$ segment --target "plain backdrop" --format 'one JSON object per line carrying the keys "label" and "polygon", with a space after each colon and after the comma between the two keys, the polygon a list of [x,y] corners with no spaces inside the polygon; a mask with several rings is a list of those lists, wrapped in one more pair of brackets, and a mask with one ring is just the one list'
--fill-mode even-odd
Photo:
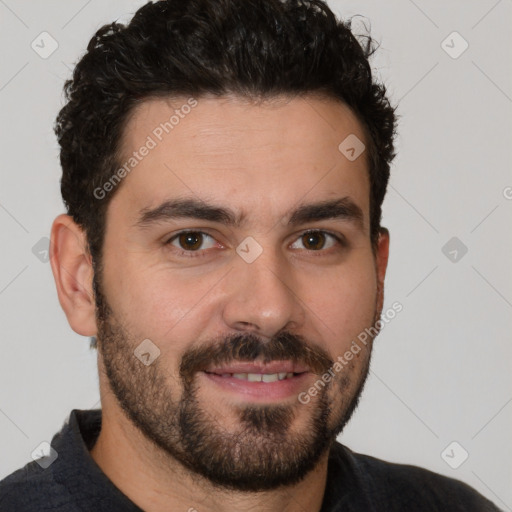
{"label": "plain backdrop", "polygon": [[[512,386],[511,382],[512,282],[512,176],[511,170],[512,56],[512,0],[451,1],[399,0],[332,1],[328,3],[339,17],[361,15],[353,20],[356,33],[365,21],[381,45],[371,63],[378,78],[386,84],[393,104],[399,104],[398,152],[383,209],[383,223],[391,232],[390,258],[387,277],[385,309],[398,300],[404,308],[383,330],[377,339],[369,378],[359,408],[339,440],[354,450],[391,461],[419,465],[468,483],[505,510],[512,510]],[[59,305],[49,263],[44,259],[44,245],[54,217],[64,211],[59,189],[60,169],[53,122],[62,104],[62,86],[96,29],[114,20],[126,22],[143,2],[134,1],[64,0],[31,1],[1,0],[0,5],[0,78],[1,146],[0,225],[2,236],[0,276],[1,353],[0,362],[0,479],[30,461],[33,450],[60,429],[71,410],[100,407],[95,352],[89,349],[89,339],[73,333]],[[59,45],[46,59],[32,47],[44,37],[46,52]]]}

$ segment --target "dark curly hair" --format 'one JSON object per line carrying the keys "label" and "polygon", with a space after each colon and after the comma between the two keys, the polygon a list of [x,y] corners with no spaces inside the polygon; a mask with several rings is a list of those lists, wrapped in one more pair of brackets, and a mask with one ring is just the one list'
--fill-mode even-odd
{"label": "dark curly hair", "polygon": [[390,163],[394,157],[395,109],[390,106],[384,85],[374,83],[368,59],[377,48],[369,34],[359,40],[351,33],[351,21],[339,21],[323,0],[161,0],[148,3],[139,9],[127,25],[114,22],[99,29],[89,43],[86,52],[75,67],[72,79],[65,81],[64,90],[67,102],[57,117],[55,131],[61,148],[60,157],[62,168],[61,192],[68,214],[85,232],[93,263],[100,266],[107,207],[118,186],[104,199],[98,200],[92,192],[107,181],[121,165],[121,141],[124,127],[137,104],[151,97],[176,96],[226,95],[232,93],[254,101],[276,97],[314,94],[342,101],[353,110],[365,130],[370,184],[370,230],[372,245],[375,251],[381,219],[381,208],[389,178]]}

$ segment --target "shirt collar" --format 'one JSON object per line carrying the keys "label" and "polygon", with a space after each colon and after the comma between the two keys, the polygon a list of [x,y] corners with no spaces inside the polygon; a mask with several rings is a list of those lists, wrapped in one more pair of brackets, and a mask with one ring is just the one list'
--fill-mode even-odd
{"label": "shirt collar", "polygon": [[89,509],[101,512],[105,511],[114,512],[119,511],[138,512],[142,510],[117,488],[96,463],[89,452],[97,439],[101,428],[101,409],[85,410],[73,409],[70,414],[68,421],[63,427],[61,431],[54,436],[51,445],[57,453],[57,459],[48,469],[52,468],[54,480],[65,487],[77,503],[87,503]]}

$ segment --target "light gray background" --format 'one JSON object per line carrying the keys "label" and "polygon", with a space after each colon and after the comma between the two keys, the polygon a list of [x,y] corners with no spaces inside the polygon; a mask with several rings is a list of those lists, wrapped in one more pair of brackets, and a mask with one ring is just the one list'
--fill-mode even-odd
{"label": "light gray background", "polygon": [[[382,42],[372,65],[387,85],[393,103],[400,101],[398,153],[384,207],[383,223],[391,231],[391,252],[386,285],[385,309],[398,300],[405,308],[378,336],[370,375],[360,406],[340,440],[354,450],[392,461],[415,464],[467,482],[505,510],[512,510],[512,387],[511,383],[512,279],[512,183],[511,162],[512,59],[511,0],[453,1],[398,0],[332,1],[328,3],[342,17],[361,14],[371,22],[372,35]],[[65,211],[60,197],[58,147],[51,127],[61,105],[63,83],[94,32],[103,24],[117,19],[126,22],[142,1],[44,1],[0,0],[1,65],[0,70],[1,153],[0,222],[2,241],[0,276],[1,347],[0,368],[0,479],[31,460],[31,452],[43,441],[50,441],[72,409],[99,407],[96,353],[89,350],[88,339],[72,332],[59,305],[49,264],[41,261],[32,250],[42,237],[49,236],[52,218]],[[30,46],[43,30],[49,32],[60,46],[51,56],[44,60]],[[455,470],[440,455],[454,440],[470,454],[467,460]],[[447,54],[441,43],[456,30],[470,46],[456,59]],[[467,246],[469,252],[453,263],[441,249],[454,236]],[[453,35],[443,45],[458,54],[464,41]],[[449,453],[452,463],[462,456],[459,448]]]}

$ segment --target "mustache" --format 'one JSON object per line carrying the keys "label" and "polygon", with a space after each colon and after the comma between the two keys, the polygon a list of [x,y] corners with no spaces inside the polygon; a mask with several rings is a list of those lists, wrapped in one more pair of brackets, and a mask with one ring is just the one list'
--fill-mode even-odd
{"label": "mustache", "polygon": [[283,331],[278,333],[269,340],[263,341],[256,335],[252,333],[235,334],[224,338],[219,341],[192,348],[185,353],[180,364],[180,375],[185,382],[191,382],[195,373],[205,370],[208,366],[226,364],[237,362],[251,362],[259,358],[266,364],[272,361],[288,360],[307,365],[313,373],[324,374],[335,363],[326,351],[317,345],[306,341],[302,336]]}

